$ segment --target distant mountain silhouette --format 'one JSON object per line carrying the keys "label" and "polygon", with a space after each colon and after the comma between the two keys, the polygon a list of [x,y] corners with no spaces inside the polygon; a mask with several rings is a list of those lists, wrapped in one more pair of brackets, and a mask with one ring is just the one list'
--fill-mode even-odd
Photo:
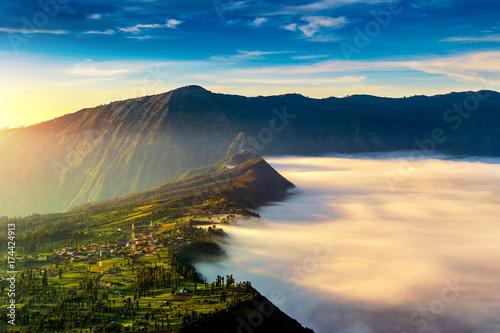
{"label": "distant mountain silhouette", "polygon": [[421,150],[424,155],[433,151],[464,155],[500,156],[500,94],[491,91],[455,93],[430,97],[421,96],[393,99],[361,95],[342,98],[312,99],[296,94],[253,98],[212,93],[198,86],[188,86],[162,94],[121,101],[82,110],[31,127],[0,131],[0,154],[2,161],[0,168],[0,215],[21,215],[65,210],[77,205],[115,197],[161,184],[195,168],[212,164],[243,149],[250,149],[261,155],[293,154],[298,155],[319,155],[327,153],[386,152],[400,150]]}

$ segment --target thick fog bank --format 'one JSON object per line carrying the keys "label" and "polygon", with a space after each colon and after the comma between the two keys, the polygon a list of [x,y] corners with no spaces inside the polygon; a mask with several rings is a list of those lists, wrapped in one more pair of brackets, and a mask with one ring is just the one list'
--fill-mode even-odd
{"label": "thick fog bank", "polygon": [[495,159],[488,159],[484,163],[477,159],[411,161],[403,159],[330,158],[290,158],[270,158],[269,163],[298,187],[287,201],[261,209],[262,219],[245,219],[236,226],[223,227],[231,237],[228,247],[229,259],[217,264],[200,263],[196,266],[210,281],[218,274],[233,274],[237,281],[251,280],[255,287],[288,314],[318,332],[366,333],[370,332],[391,333],[437,332],[456,333],[474,332],[487,333],[500,332],[500,222],[498,218],[500,199],[500,166]]}

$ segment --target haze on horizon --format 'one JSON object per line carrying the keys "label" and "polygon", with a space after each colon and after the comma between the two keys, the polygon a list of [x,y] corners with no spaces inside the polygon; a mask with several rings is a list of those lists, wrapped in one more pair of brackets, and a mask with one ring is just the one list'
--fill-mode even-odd
{"label": "haze on horizon", "polygon": [[257,0],[251,1],[191,1],[125,0],[109,4],[91,0],[74,1],[56,0],[47,2],[7,0],[0,2],[0,128],[27,125],[47,120],[88,107],[134,97],[160,93],[191,84],[198,84],[212,91],[250,96],[295,93],[317,98],[358,94],[399,97],[421,94],[432,95],[451,92],[487,89],[500,91],[500,35],[498,23],[500,4],[493,1],[451,0],[346,0],[342,1],[308,0],[295,5],[282,1]]}
{"label": "haze on horizon", "polygon": [[229,256],[225,262],[196,264],[197,269],[210,280],[217,274],[234,274],[236,280],[248,280],[282,310],[317,332],[354,333],[494,333],[500,331],[499,237],[498,208],[500,201],[500,159],[479,159],[457,160],[430,159],[419,161],[408,177],[392,189],[384,175],[399,168],[402,159],[390,159],[388,154],[343,158],[272,158],[268,161],[282,174],[297,185],[297,193],[285,201],[261,209],[262,220],[244,220],[236,226],[224,226],[230,237],[226,246]]}

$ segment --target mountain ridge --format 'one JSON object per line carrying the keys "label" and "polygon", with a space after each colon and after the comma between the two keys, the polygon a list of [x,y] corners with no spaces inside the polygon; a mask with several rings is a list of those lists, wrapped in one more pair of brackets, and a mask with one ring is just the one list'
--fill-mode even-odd
{"label": "mountain ridge", "polygon": [[[328,153],[384,152],[419,149],[418,142],[432,138],[433,129],[441,128],[445,131],[446,141],[435,145],[435,151],[463,155],[500,156],[500,94],[491,91],[455,93],[428,97],[386,98],[359,95],[342,98],[313,99],[297,94],[251,97],[213,93],[199,86],[192,85],[160,94],[120,101],[85,109],[37,125],[0,132],[0,154],[6,162],[0,165],[0,184],[3,190],[0,194],[0,215],[22,215],[66,210],[81,204],[112,198],[152,187],[174,178],[189,170],[212,164],[243,149],[250,149],[260,155],[320,155]],[[490,97],[480,102],[476,110],[465,117],[454,111],[454,105],[462,105],[476,95]],[[453,112],[446,121],[442,118],[449,112]]]}
{"label": "mountain ridge", "polygon": [[429,98],[460,95],[483,92],[484,93],[492,93],[500,96],[500,92],[485,89],[476,91],[465,90],[463,91],[454,91],[446,93],[431,95],[416,95],[400,97],[390,97],[365,94],[354,94],[341,97],[331,96],[320,98],[309,97],[302,94],[293,92],[275,95],[257,96],[248,96],[226,93],[213,92],[199,85],[194,84],[177,88],[172,90],[157,94],[124,99],[114,101],[94,107],[86,107],[79,110],[62,115],[39,123],[23,126],[0,129],[0,133],[29,128],[55,122],[69,118],[73,118],[82,112],[90,111],[102,106],[114,105],[119,103],[135,101],[138,102],[156,96],[161,96],[173,93],[196,92],[209,93],[214,95],[231,96],[249,99],[258,99],[274,97],[300,97],[304,99],[317,101],[328,100],[339,100],[355,98],[370,98],[390,100],[402,100],[414,98]]}

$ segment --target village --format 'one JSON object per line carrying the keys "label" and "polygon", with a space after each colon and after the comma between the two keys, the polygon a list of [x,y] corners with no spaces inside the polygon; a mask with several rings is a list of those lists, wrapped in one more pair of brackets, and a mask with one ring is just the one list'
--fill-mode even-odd
{"label": "village", "polygon": [[[179,255],[189,248],[198,251],[217,246],[214,241],[225,234],[218,226],[233,221],[236,216],[233,212],[200,210],[173,221],[154,223],[152,214],[146,224],[143,218],[138,226],[133,218],[129,225],[104,230],[100,229],[88,230],[91,239],[106,236],[107,242],[90,241],[72,246],[65,245],[48,253],[17,256],[18,275],[16,279],[19,332],[32,332],[27,327],[54,327],[53,317],[65,303],[79,305],[62,316],[71,320],[70,327],[83,329],[84,332],[107,330],[143,331],[153,327],[161,327],[173,332],[202,315],[220,311],[253,295],[249,284],[235,283],[231,276],[219,277],[211,283],[201,279],[192,266]],[[4,312],[7,302],[5,287],[8,281],[0,279],[0,312]],[[80,318],[73,316],[79,313],[85,315]],[[112,300],[113,308],[109,305]]]}
{"label": "village", "polygon": [[[154,256],[162,249],[169,249],[173,251],[177,251],[193,242],[202,242],[210,241],[211,237],[200,228],[194,228],[198,225],[203,226],[212,225],[211,230],[216,230],[216,224],[222,224],[227,223],[235,218],[234,211],[224,212],[214,212],[200,209],[186,219],[187,223],[155,224],[151,216],[149,225],[135,225],[134,220],[130,226],[119,228],[110,232],[115,236],[114,240],[104,243],[91,243],[79,246],[65,246],[50,253],[17,257],[16,260],[21,268],[33,268],[41,273],[44,263],[54,262],[57,266],[73,263],[84,263],[90,273],[103,273],[102,262],[109,260],[126,260],[134,265],[140,264],[140,259],[145,256]],[[56,276],[57,272],[50,269],[48,273],[50,277]],[[38,267],[35,263],[40,263],[42,266]]]}

